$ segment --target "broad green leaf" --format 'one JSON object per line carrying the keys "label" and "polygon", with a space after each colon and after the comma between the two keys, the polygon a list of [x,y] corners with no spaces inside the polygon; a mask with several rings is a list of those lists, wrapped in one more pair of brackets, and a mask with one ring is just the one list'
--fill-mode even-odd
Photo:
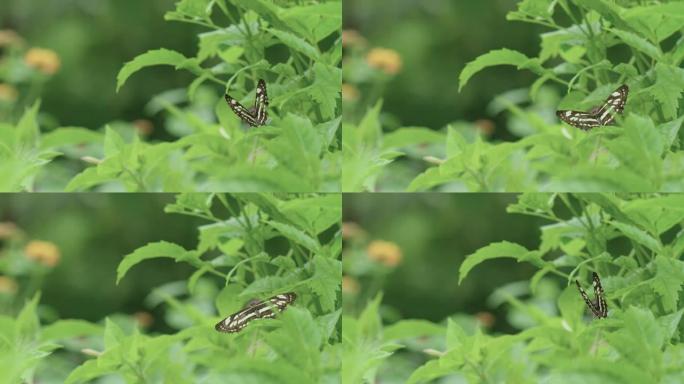
{"label": "broad green leaf", "polygon": [[659,252],[662,250],[662,246],[657,239],[650,235],[644,231],[632,225],[620,222],[615,221],[610,223],[626,236],[640,244],[645,246],[655,252]]}
{"label": "broad green leaf", "polygon": [[281,30],[274,28],[269,28],[268,31],[284,44],[295,51],[302,53],[310,59],[316,61],[320,59],[320,54],[317,48],[309,43],[305,40],[298,36],[289,32]]}
{"label": "broad green leaf", "polygon": [[43,341],[59,340],[85,336],[96,336],[104,334],[102,326],[88,322],[84,320],[72,319],[74,320],[59,320],[54,323],[44,327],[41,331],[40,338]]}
{"label": "broad green leaf", "polygon": [[70,146],[91,143],[103,143],[103,135],[100,133],[86,128],[76,127],[61,127],[43,135],[41,139],[41,149],[55,148],[65,146]]}
{"label": "broad green leaf", "polygon": [[536,72],[541,72],[539,64],[520,52],[503,48],[505,49],[494,50],[480,56],[466,65],[459,75],[459,91],[465,86],[470,78],[478,72],[488,67],[502,65],[512,65],[520,69],[524,67],[528,67]]}
{"label": "broad green leaf", "polygon": [[398,148],[423,144],[442,144],[446,142],[446,138],[444,134],[428,128],[418,127],[404,127],[383,136],[382,145],[384,149]]}
{"label": "broad green leaf", "polygon": [[459,284],[465,278],[472,268],[487,260],[498,258],[511,258],[515,259],[519,262],[522,261],[540,259],[540,257],[533,252],[520,245],[506,241],[495,243],[493,243],[481,248],[474,253],[467,256],[459,269]]}
{"label": "broad green leaf", "polygon": [[198,260],[197,256],[192,252],[185,249],[179,245],[164,241],[150,243],[137,249],[133,252],[124,256],[117,269],[117,284],[123,278],[130,268],[143,261],[155,258],[169,258],[173,259],[177,262],[184,261],[191,261]]}
{"label": "broad green leaf", "polygon": [[178,52],[161,48],[163,49],[151,50],[138,56],[132,60],[124,64],[117,76],[117,85],[116,90],[119,90],[130,76],[141,69],[151,66],[164,65],[169,65],[177,67],[184,63],[187,59],[185,56]]}
{"label": "broad green leaf", "polygon": [[661,299],[665,312],[673,312],[677,309],[677,305],[679,301],[679,293],[684,283],[684,261],[674,259],[658,254],[655,259],[656,271],[656,275],[651,285],[656,293]]}
{"label": "broad green leaf", "polygon": [[314,274],[310,281],[310,286],[320,301],[322,309],[327,312],[334,310],[337,296],[341,286],[342,270],[342,264],[339,260],[325,257],[316,254],[313,259]]}
{"label": "broad green leaf", "polygon": [[274,221],[269,221],[268,224],[278,231],[281,235],[289,239],[298,244],[303,246],[313,252],[318,252],[320,249],[320,245],[316,239],[307,234],[301,230],[291,225]]}

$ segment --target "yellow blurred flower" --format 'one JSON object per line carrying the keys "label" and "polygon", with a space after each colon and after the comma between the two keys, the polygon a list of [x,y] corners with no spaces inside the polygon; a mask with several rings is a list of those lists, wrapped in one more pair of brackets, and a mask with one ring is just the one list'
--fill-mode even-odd
{"label": "yellow blurred flower", "polygon": [[343,47],[362,46],[366,46],[366,40],[358,31],[354,30],[342,30],[342,43]]}
{"label": "yellow blurred flower", "polygon": [[343,83],[342,86],[342,96],[343,100],[351,101],[355,101],[359,99],[360,94],[358,89],[353,85],[345,83]]}
{"label": "yellow blurred flower", "polygon": [[61,255],[59,249],[54,243],[35,240],[28,243],[25,248],[24,252],[27,258],[38,262],[44,265],[52,267],[58,263]]}
{"label": "yellow blurred flower", "polygon": [[55,73],[59,70],[61,63],[58,55],[53,50],[38,48],[31,48],[25,55],[24,60],[27,65],[36,69],[46,74],[51,75]]}
{"label": "yellow blurred flower", "polygon": [[16,100],[18,96],[18,91],[12,85],[6,84],[0,84],[0,100],[5,101],[12,102],[16,101]]}
{"label": "yellow blurred flower", "polygon": [[17,292],[18,287],[16,281],[10,277],[4,276],[0,276],[0,293],[13,294]]}
{"label": "yellow blurred flower", "polygon": [[12,222],[0,222],[0,239],[6,239],[14,237],[14,236],[20,232],[19,228]]}
{"label": "yellow blurred flower", "polygon": [[360,290],[360,285],[358,281],[354,278],[349,276],[343,276],[342,279],[342,289],[343,293],[353,294],[357,294]]}
{"label": "yellow blurred flower", "polygon": [[365,231],[357,223],[351,222],[342,222],[342,239],[348,239],[365,236]]}
{"label": "yellow blurred flower", "polygon": [[23,42],[22,38],[14,31],[12,30],[0,30],[0,47],[4,46],[8,46],[18,44]]}
{"label": "yellow blurred flower", "polygon": [[401,58],[397,52],[391,49],[379,48],[374,48],[367,54],[366,61],[371,67],[379,69],[388,74],[397,74],[401,70],[402,64]]}
{"label": "yellow blurred flower", "polygon": [[367,252],[370,259],[381,263],[387,266],[393,267],[399,264],[402,259],[402,255],[400,247],[396,243],[380,240],[376,240],[371,242],[367,248]]}

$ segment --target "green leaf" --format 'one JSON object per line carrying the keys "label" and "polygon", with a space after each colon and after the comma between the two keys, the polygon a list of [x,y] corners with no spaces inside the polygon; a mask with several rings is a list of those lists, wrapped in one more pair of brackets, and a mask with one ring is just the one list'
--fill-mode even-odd
{"label": "green leaf", "polygon": [[615,221],[610,223],[612,225],[622,232],[624,235],[638,243],[643,245],[655,252],[661,252],[662,246],[657,239],[650,235],[644,231],[632,225]]}
{"label": "green leaf", "polygon": [[193,253],[176,244],[164,241],[150,243],[137,249],[133,252],[124,256],[117,269],[117,277],[116,284],[124,277],[128,270],[135,265],[145,260],[156,258],[169,258],[173,259],[177,262],[197,259],[197,256]]}
{"label": "green leaf", "polygon": [[274,228],[283,236],[289,239],[298,244],[303,246],[313,252],[320,252],[320,245],[317,240],[307,234],[301,230],[291,225],[274,221],[269,221],[268,224]]}
{"label": "green leaf", "polygon": [[40,298],[40,294],[36,293],[30,301],[27,302],[16,317],[15,328],[15,334],[18,339],[24,342],[28,342],[37,339],[40,324],[37,312],[37,308]]}
{"label": "green leaf", "polygon": [[635,49],[642,52],[649,56],[653,59],[658,60],[662,57],[662,54],[657,46],[651,43],[645,39],[633,33],[628,31],[624,31],[617,28],[612,28],[611,32],[618,36],[625,43]]}
{"label": "green leaf", "polygon": [[309,93],[314,101],[319,106],[323,119],[333,119],[336,115],[336,109],[340,98],[342,78],[342,73],[341,69],[331,66],[327,66],[320,62],[316,62],[313,68],[315,76],[314,84],[310,88]]}
{"label": "green leaf", "polygon": [[342,264],[338,259],[327,258],[320,255],[315,255],[313,259],[314,274],[310,281],[310,286],[312,290],[317,296],[320,301],[322,309],[326,312],[333,311],[336,307],[337,294],[341,288]]}
{"label": "green leaf", "polygon": [[684,284],[684,261],[674,259],[658,254],[655,259],[656,271],[656,275],[651,285],[655,293],[659,295],[662,301],[663,307],[667,312],[674,312],[677,308],[677,304],[679,300],[679,292],[682,288],[682,284]]}
{"label": "green leaf", "polygon": [[273,28],[269,28],[268,31],[274,35],[277,38],[284,44],[290,48],[298,52],[302,53],[310,59],[315,61],[319,61],[320,55],[317,48],[310,44],[300,37],[292,33],[277,29]]}
{"label": "green leaf", "polygon": [[656,83],[651,87],[647,88],[647,92],[654,97],[657,103],[662,109],[665,119],[674,119],[678,117],[679,105],[679,101],[684,91],[684,69],[660,62],[655,65]]}
{"label": "green leaf", "polygon": [[143,68],[152,66],[163,65],[170,65],[176,67],[178,67],[188,60],[185,56],[178,52],[161,48],[163,49],[151,50],[138,56],[124,65],[117,75],[117,83],[116,92],[120,89],[131,75]]}
{"label": "green leaf", "polygon": [[76,127],[61,127],[43,135],[41,139],[41,148],[46,149],[78,145],[89,143],[102,143],[104,138],[102,134],[86,128]]}
{"label": "green leaf", "polygon": [[520,69],[524,67],[528,67],[537,73],[543,72],[539,64],[520,52],[503,48],[505,49],[494,50],[480,56],[466,65],[459,75],[459,91],[464,87],[470,78],[478,72],[489,67],[501,65],[512,65]]}
{"label": "green leaf", "polygon": [[404,127],[384,135],[382,142],[383,149],[390,149],[425,144],[442,144],[446,142],[446,138],[444,134],[428,128],[418,127]]}
{"label": "green leaf", "polygon": [[426,320],[414,320],[411,319],[407,320],[402,320],[386,327],[383,331],[383,336],[384,340],[388,341],[429,336],[444,336],[446,333],[446,329],[442,326]]}
{"label": "green leaf", "polygon": [[16,126],[15,136],[16,148],[31,149],[36,147],[37,145],[40,134],[39,125],[38,127],[37,117],[40,106],[40,101],[36,101],[31,107],[27,108]]}
{"label": "green leaf", "polygon": [[104,330],[102,326],[88,322],[89,321],[73,319],[75,320],[60,320],[42,328],[40,337],[41,341],[47,341],[67,339],[84,336],[98,336],[102,335]]}
{"label": "green leaf", "polygon": [[539,256],[535,252],[531,251],[520,245],[506,241],[493,243],[481,248],[474,253],[467,256],[459,269],[459,285],[470,271],[473,268],[484,261],[497,258],[512,258],[521,261],[525,261],[531,258],[541,260]]}

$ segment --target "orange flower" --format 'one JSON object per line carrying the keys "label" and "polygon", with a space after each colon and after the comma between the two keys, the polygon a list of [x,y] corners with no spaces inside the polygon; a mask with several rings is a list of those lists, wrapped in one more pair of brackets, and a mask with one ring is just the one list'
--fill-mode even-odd
{"label": "orange flower", "polygon": [[354,278],[349,276],[343,276],[342,279],[342,291],[345,293],[352,294],[356,294],[358,293],[360,289],[360,285],[358,281]]}
{"label": "orange flower", "polygon": [[345,83],[343,83],[342,86],[342,96],[343,100],[351,101],[355,101],[359,99],[359,94],[360,96],[359,90],[353,85]]}
{"label": "orange flower", "polygon": [[494,132],[495,128],[493,121],[486,119],[475,120],[475,125],[479,131],[486,135],[490,135]]}
{"label": "orange flower", "polygon": [[153,317],[150,313],[144,311],[140,311],[133,314],[134,317],[136,321],[140,326],[144,328],[148,327],[154,322],[154,318]]}
{"label": "orange flower", "polygon": [[10,222],[0,222],[0,239],[7,239],[13,237],[19,233],[20,231],[18,227],[14,223]]}
{"label": "orange flower", "polygon": [[393,267],[401,263],[402,255],[400,247],[396,243],[380,240],[372,241],[367,248],[367,252],[370,259],[381,263],[387,266]]}
{"label": "orange flower", "polygon": [[51,75],[57,72],[61,64],[59,57],[54,51],[48,49],[36,48],[31,48],[26,54],[24,58],[27,65],[36,69],[46,74]]}
{"label": "orange flower", "polygon": [[17,89],[12,86],[8,84],[0,84],[0,100],[3,101],[13,102],[17,100],[18,94]]}
{"label": "orange flower", "polygon": [[34,240],[28,243],[25,248],[24,252],[27,258],[38,262],[47,266],[54,267],[59,261],[61,255],[59,250],[55,244],[50,242]]}
{"label": "orange flower", "polygon": [[367,54],[366,61],[371,67],[379,69],[390,75],[397,74],[401,70],[402,64],[401,58],[397,52],[391,49],[379,48],[374,48]]}
{"label": "orange flower", "polygon": [[478,312],[475,316],[478,321],[486,328],[488,328],[492,326],[495,322],[495,318],[491,313],[487,312]]}
{"label": "orange flower", "polygon": [[366,46],[366,40],[358,31],[354,30],[342,30],[342,43],[343,47],[362,46]]}
{"label": "orange flower", "polygon": [[13,294],[17,292],[17,284],[15,280],[10,277],[4,276],[0,276],[0,293]]}

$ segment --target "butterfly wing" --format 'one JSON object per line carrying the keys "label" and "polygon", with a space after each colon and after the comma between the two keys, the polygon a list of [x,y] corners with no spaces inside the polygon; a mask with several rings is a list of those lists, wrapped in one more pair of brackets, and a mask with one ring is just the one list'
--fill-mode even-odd
{"label": "butterfly wing", "polygon": [[262,79],[260,79],[257,84],[254,109],[255,113],[254,114],[255,119],[259,125],[265,125],[267,118],[267,110],[269,103],[266,87],[266,82]]}
{"label": "butterfly wing", "polygon": [[229,316],[215,325],[215,329],[220,332],[231,333],[239,332],[252,320],[264,318],[272,318],[276,316],[274,309],[278,312],[282,311],[290,304],[295,301],[297,295],[293,292],[289,292],[282,294],[276,295],[264,301],[259,301],[253,302],[241,310]]}
{"label": "butterfly wing", "polygon": [[586,304],[592,312],[592,313],[596,314],[597,313],[597,309],[592,301],[591,301],[586,293],[580,285],[578,281],[576,279],[576,284],[579,291],[582,297]]}
{"label": "butterfly wing", "polygon": [[622,85],[608,96],[605,102],[599,107],[593,109],[589,112],[584,112],[569,110],[560,110],[556,113],[559,118],[570,125],[574,126],[583,130],[588,130],[598,126],[611,125],[614,121],[615,115],[623,112],[629,90],[628,85]]}
{"label": "butterfly wing", "polygon": [[626,102],[629,90],[628,85],[622,85],[612,93],[609,96],[601,107],[596,113],[596,116],[601,124],[602,125],[608,125],[613,124],[616,114],[620,114],[623,112]]}
{"label": "butterfly wing", "polygon": [[583,130],[587,130],[601,125],[600,121],[595,115],[591,113],[569,110],[560,110],[555,113],[560,119],[568,124]]}
{"label": "butterfly wing", "polygon": [[227,94],[226,93],[225,98],[229,106],[238,117],[245,122],[251,126],[254,127],[261,125],[248,109],[246,108],[236,100]]}
{"label": "butterfly wing", "polygon": [[605,300],[604,293],[598,274],[594,272],[592,276],[593,285],[595,297],[596,302],[595,303],[596,310],[595,315],[599,318],[607,318],[607,305]]}

